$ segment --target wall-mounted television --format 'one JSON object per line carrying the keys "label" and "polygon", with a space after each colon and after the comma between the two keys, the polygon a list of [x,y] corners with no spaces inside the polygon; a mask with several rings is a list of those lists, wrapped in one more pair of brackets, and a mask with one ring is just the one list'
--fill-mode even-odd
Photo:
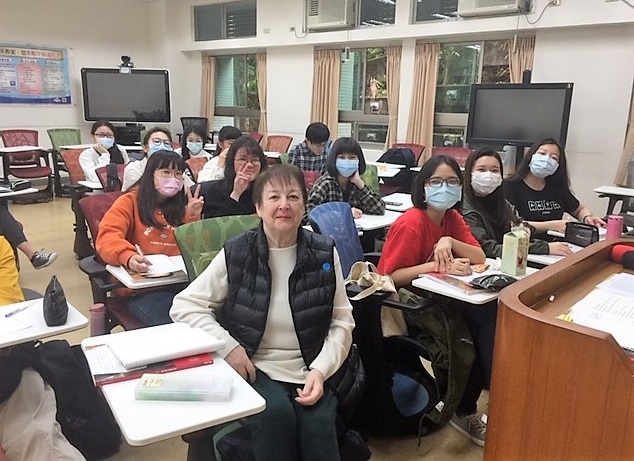
{"label": "wall-mounted television", "polygon": [[573,87],[573,83],[540,83],[536,84],[472,84],[467,131],[467,142],[470,146],[491,145],[529,146],[541,139],[548,138],[557,139],[564,147],[566,143]]}
{"label": "wall-mounted television", "polygon": [[114,122],[133,122],[170,123],[171,117],[169,74],[167,70],[151,69],[131,69],[131,73],[120,73],[118,68],[81,68],[81,74],[84,116],[85,121],[93,121],[104,119]]}

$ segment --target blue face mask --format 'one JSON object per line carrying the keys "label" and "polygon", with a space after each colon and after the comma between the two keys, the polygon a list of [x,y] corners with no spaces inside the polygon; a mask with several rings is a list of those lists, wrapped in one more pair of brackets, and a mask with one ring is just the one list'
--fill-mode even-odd
{"label": "blue face mask", "polygon": [[171,146],[164,143],[162,143],[157,145],[151,144],[149,146],[148,151],[148,155],[150,155],[158,151],[163,150],[171,151],[173,150]]}
{"label": "blue face mask", "polygon": [[545,178],[555,173],[558,168],[559,164],[556,160],[552,158],[548,155],[544,155],[539,153],[534,153],[531,158],[529,166],[531,173],[535,176],[539,178]]}
{"label": "blue face mask", "polygon": [[336,158],[335,164],[337,171],[341,176],[348,177],[352,176],[358,169],[359,163],[359,159],[344,159]]}
{"label": "blue face mask", "polygon": [[203,147],[203,143],[201,142],[187,142],[186,145],[188,150],[192,153],[197,154],[201,151]]}
{"label": "blue face mask", "polygon": [[102,145],[105,149],[109,149],[113,147],[114,143],[114,138],[102,137],[97,137],[98,141],[100,145]]}
{"label": "blue face mask", "polygon": [[437,210],[445,211],[451,208],[460,200],[462,192],[462,186],[450,186],[444,183],[439,187],[425,186],[425,200],[427,204]]}

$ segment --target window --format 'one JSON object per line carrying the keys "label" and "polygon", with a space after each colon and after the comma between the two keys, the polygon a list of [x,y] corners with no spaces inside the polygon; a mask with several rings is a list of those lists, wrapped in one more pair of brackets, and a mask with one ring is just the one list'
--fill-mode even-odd
{"label": "window", "polygon": [[255,54],[247,55],[221,56],[216,57],[216,79],[214,123],[213,130],[218,131],[223,125],[232,125],[244,131],[257,131],[260,117],[260,109],[258,97],[257,74],[257,60]]}
{"label": "window", "polygon": [[446,44],[441,46],[435,103],[434,146],[464,146],[470,98],[471,83],[510,83],[510,77],[508,62],[508,49],[506,40],[470,43],[466,44]]}
{"label": "window", "polygon": [[386,140],[388,120],[388,109],[386,75],[387,57],[385,48],[368,48],[366,49],[354,50],[344,53],[341,69],[339,103],[339,132],[341,136],[345,134],[353,137],[366,147],[382,147]]}
{"label": "window", "polygon": [[417,0],[415,3],[415,22],[429,21],[434,20],[442,20],[451,19],[457,17],[457,12],[458,0]]}
{"label": "window", "polygon": [[250,0],[232,3],[197,6],[194,7],[194,29],[195,41],[203,41],[256,36],[256,4],[255,0]]}
{"label": "window", "polygon": [[359,24],[362,26],[369,26],[393,24],[395,23],[395,18],[396,0],[360,0],[360,17]]}

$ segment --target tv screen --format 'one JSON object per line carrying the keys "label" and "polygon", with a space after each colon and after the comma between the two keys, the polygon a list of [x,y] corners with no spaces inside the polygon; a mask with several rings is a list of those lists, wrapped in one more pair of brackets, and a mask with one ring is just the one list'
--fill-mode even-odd
{"label": "tv screen", "polygon": [[118,69],[81,68],[81,75],[84,115],[85,121],[93,121],[104,119],[114,122],[142,122],[169,123],[171,118],[169,75],[168,70],[132,69],[130,73],[120,73]]}
{"label": "tv screen", "polygon": [[470,146],[479,145],[500,145],[529,146],[543,138],[553,138],[565,146],[567,134],[573,83],[547,83],[543,84],[472,84],[467,131],[467,141]]}

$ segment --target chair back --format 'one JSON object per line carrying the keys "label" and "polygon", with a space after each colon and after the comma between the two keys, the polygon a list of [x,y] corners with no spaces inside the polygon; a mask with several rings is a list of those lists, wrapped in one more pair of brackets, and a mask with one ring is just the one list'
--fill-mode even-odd
{"label": "chair back", "polygon": [[96,242],[99,230],[99,225],[104,215],[110,208],[117,198],[124,193],[120,191],[110,192],[101,194],[97,194],[84,197],[79,200],[79,205],[84,215],[90,231],[93,241]]}
{"label": "chair back", "polygon": [[32,146],[38,146],[39,133],[35,130],[19,129],[0,130],[0,136],[5,147]]}
{"label": "chair back", "polygon": [[317,206],[309,211],[308,217],[311,225],[314,231],[329,236],[334,239],[341,263],[343,276],[347,277],[354,262],[365,260],[362,247],[352,213],[350,205],[345,202],[328,202]]}
{"label": "chair back", "polygon": [[62,158],[67,171],[69,174],[71,184],[78,184],[79,181],[86,179],[82,168],[79,162],[79,156],[83,151],[80,149],[68,149],[60,151],[60,154]]}
{"label": "chair back", "polygon": [[108,178],[108,166],[99,167],[95,171],[103,188],[104,192],[112,192],[121,191],[123,180],[125,165],[123,164],[116,164],[117,178]]}
{"label": "chair back", "polygon": [[60,153],[60,146],[67,145],[76,145],[81,144],[81,130],[74,128],[54,128],[46,130],[49,137],[54,150]]}
{"label": "chair back", "polygon": [[178,226],[175,230],[175,236],[183,258],[190,281],[194,280],[209,264],[222,248],[227,240],[259,225],[260,217],[253,215],[236,215],[210,218]]}
{"label": "chair back", "polygon": [[246,133],[243,133],[243,134],[251,137],[256,140],[256,142],[260,143],[263,137],[263,134],[258,132],[250,132]]}
{"label": "chair back", "polygon": [[432,147],[432,156],[447,155],[453,157],[458,163],[460,167],[464,167],[467,159],[470,154],[471,154],[472,150],[468,148],[464,147],[459,147],[450,146],[446,147]]}
{"label": "chair back", "polygon": [[292,136],[282,135],[268,135],[267,139],[265,151],[283,153],[287,153],[293,138]]}
{"label": "chair back", "polygon": [[[45,152],[37,150],[17,153],[12,153],[8,155],[9,169],[10,174],[18,178],[29,180],[39,178],[48,178],[48,185],[42,192],[51,197],[52,190],[51,186],[52,182],[51,180],[52,170],[49,165],[48,154]],[[5,147],[34,146],[39,146],[39,136],[38,131],[34,130],[20,129],[0,130],[0,136]]]}
{"label": "chair back", "polygon": [[319,171],[308,171],[304,170],[303,173],[306,189],[309,193],[317,179],[322,175]]}
{"label": "chair back", "polygon": [[418,164],[420,158],[424,152],[425,146],[421,144],[411,143],[394,143],[391,148],[409,148],[415,156],[415,163]]}
{"label": "chair back", "polygon": [[189,158],[186,162],[192,174],[194,181],[197,182],[198,174],[208,160],[206,157],[197,157],[195,158]]}
{"label": "chair back", "polygon": [[366,168],[365,172],[361,175],[361,179],[362,179],[364,183],[369,189],[378,194],[380,193],[380,186],[378,173],[378,169],[376,165],[372,165],[366,164]]}
{"label": "chair back", "polygon": [[191,126],[195,126],[199,128],[205,135],[207,138],[209,135],[209,120],[205,117],[192,116],[190,117],[182,117],[180,118],[183,130],[185,130]]}

